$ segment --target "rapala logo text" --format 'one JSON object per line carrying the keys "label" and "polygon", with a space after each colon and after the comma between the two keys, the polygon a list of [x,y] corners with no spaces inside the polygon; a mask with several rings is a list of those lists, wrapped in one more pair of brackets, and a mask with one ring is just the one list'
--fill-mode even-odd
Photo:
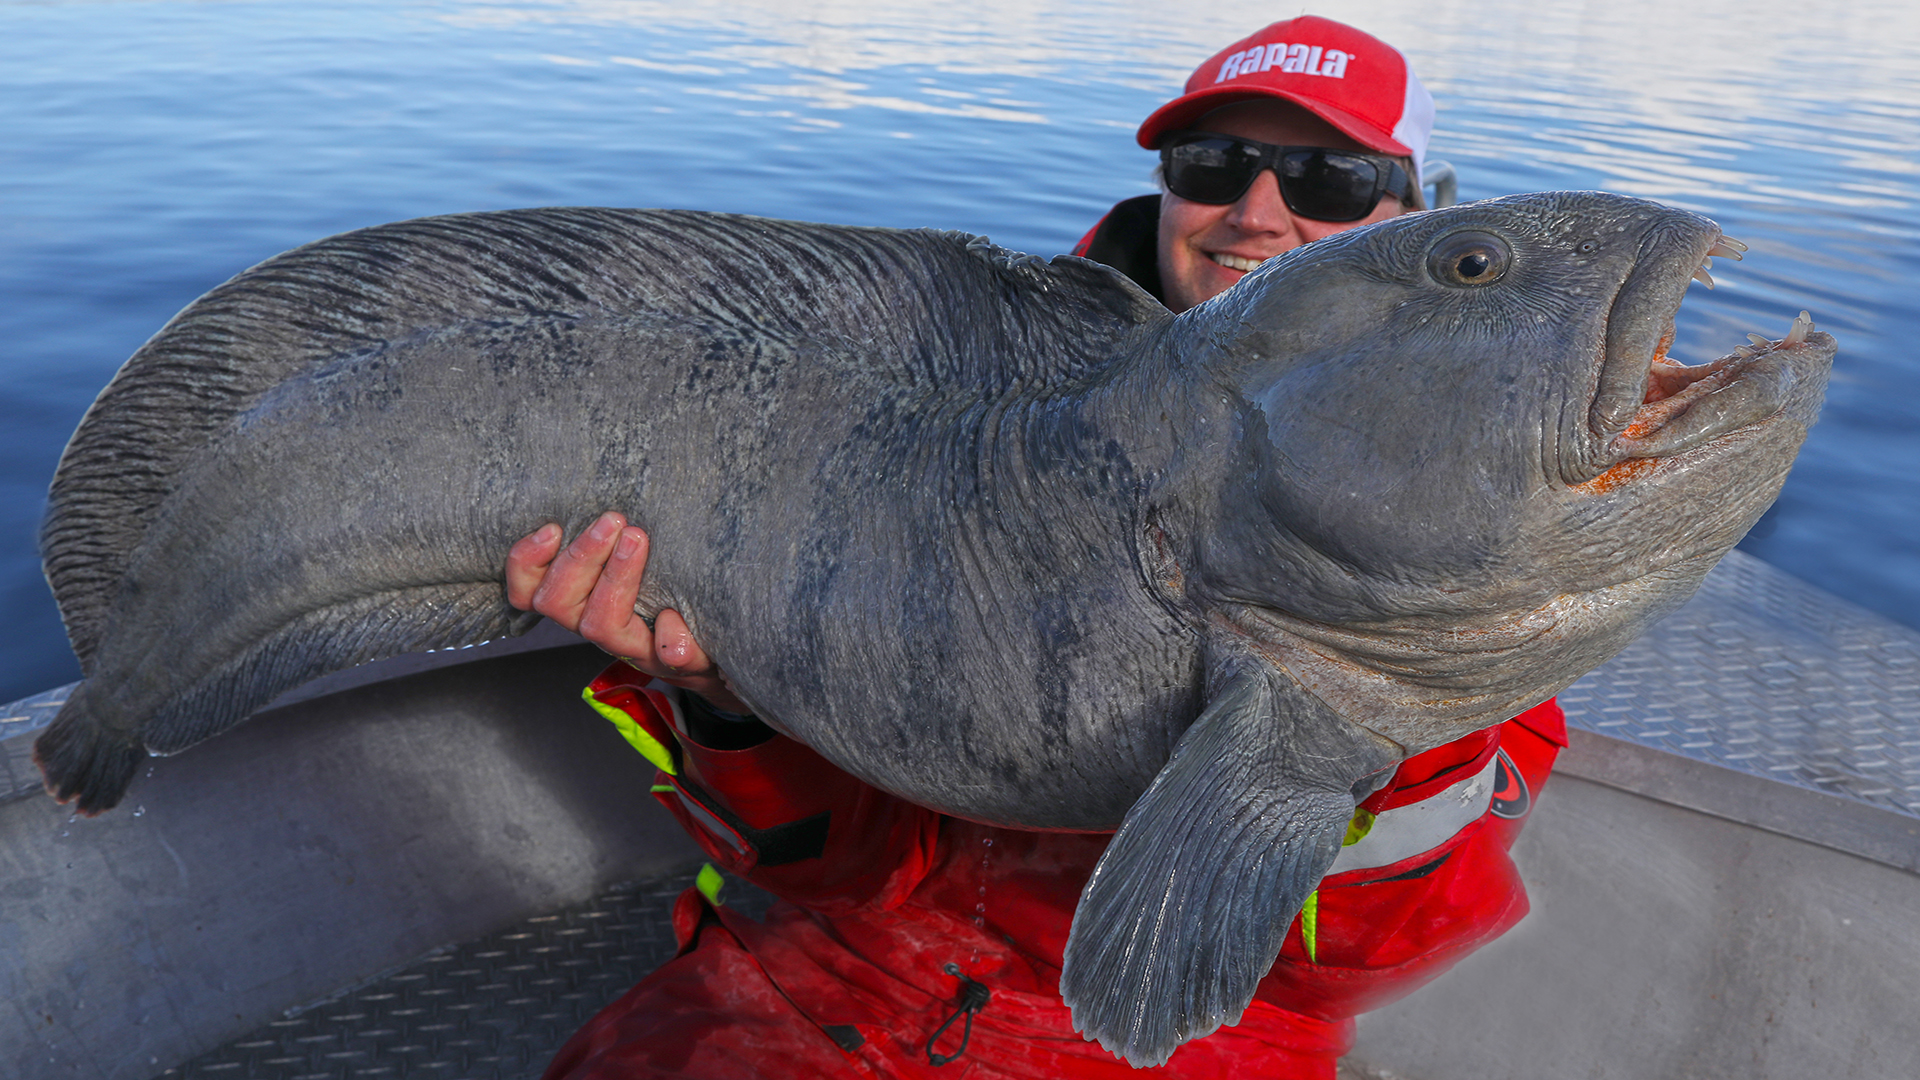
{"label": "rapala logo text", "polygon": [[1351,54],[1345,51],[1301,44],[1274,43],[1263,47],[1257,46],[1229,56],[1222,64],[1216,83],[1276,68],[1286,73],[1298,73],[1344,79]]}

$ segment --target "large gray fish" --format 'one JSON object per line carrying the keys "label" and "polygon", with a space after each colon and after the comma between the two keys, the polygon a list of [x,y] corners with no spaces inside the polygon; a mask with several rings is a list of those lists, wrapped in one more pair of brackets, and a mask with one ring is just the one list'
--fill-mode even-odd
{"label": "large gray fish", "polygon": [[1343,233],[1270,261],[1224,295],[1177,318],[1113,271],[1072,257],[1042,263],[958,234],[846,228],[683,212],[536,210],[418,220],[333,237],[260,264],[199,299],[129,360],[82,422],[55,477],[42,547],[85,680],[36,747],[52,793],[94,813],[119,801],[143,755],[184,750],[306,678],[385,654],[475,642],[519,627],[502,594],[502,558],[511,541],[550,520],[576,531],[604,508],[620,509],[654,537],[642,611],[677,608],[759,715],[859,777],[917,803],[979,821],[1042,829],[1118,830],[1076,910],[1061,986],[1079,1029],[1139,1065],[1238,1019],[1298,910],[1333,860],[1355,807],[1403,758],[1508,718],[1567,686],[1684,599],[1773,499],[1820,403],[1835,344],[1800,319],[1784,339],[1691,368],[1664,359],[1677,306],[1705,259],[1735,250],[1705,218],[1619,196],[1556,193],[1469,204]]}

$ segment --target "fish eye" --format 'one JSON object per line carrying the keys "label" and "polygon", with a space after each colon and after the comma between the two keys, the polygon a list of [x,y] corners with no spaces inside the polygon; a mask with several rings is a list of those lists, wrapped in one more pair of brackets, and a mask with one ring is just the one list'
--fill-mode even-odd
{"label": "fish eye", "polygon": [[1434,278],[1444,284],[1460,286],[1484,286],[1499,280],[1509,267],[1511,260],[1510,248],[1501,238],[1485,232],[1469,231],[1449,235],[1434,245],[1429,257],[1429,270]]}

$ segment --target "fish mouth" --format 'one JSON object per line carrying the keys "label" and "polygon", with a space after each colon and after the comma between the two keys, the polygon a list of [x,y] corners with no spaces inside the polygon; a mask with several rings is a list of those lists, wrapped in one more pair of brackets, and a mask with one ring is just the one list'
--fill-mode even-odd
{"label": "fish mouth", "polygon": [[1710,222],[1695,218],[1705,228],[1656,230],[1642,259],[1621,289],[1608,319],[1605,352],[1590,413],[1592,455],[1580,477],[1567,477],[1578,487],[1609,487],[1661,459],[1673,457],[1773,417],[1793,404],[1807,378],[1821,376],[1835,349],[1832,337],[1815,332],[1811,316],[1802,310],[1780,339],[1750,333],[1748,342],[1711,361],[1690,366],[1667,355],[1674,339],[1674,317],[1691,280],[1714,286],[1706,262],[1712,258],[1739,259],[1748,246],[1721,233]]}
{"label": "fish mouth", "polygon": [[1669,456],[1700,444],[1724,432],[1749,425],[1781,411],[1790,396],[1796,349],[1804,351],[1814,324],[1805,309],[1794,318],[1785,337],[1776,340],[1750,334],[1752,343],[1709,363],[1690,366],[1671,359],[1662,348],[1649,362],[1642,402],[1623,431],[1614,437],[1610,449],[1622,459]]}

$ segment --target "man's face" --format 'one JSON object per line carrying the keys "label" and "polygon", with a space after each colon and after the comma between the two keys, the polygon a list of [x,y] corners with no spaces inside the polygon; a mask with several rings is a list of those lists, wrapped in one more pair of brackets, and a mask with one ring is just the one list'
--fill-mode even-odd
{"label": "man's face", "polygon": [[[1327,222],[1295,216],[1285,204],[1273,171],[1262,171],[1246,193],[1234,204],[1216,205],[1193,202],[1168,193],[1163,193],[1158,236],[1158,259],[1163,291],[1171,311],[1182,312],[1227,289],[1262,261],[1327,235],[1400,215],[1403,205],[1391,195],[1384,196],[1372,214],[1359,221]],[[1276,100],[1239,102],[1214,111],[1193,126],[1197,129],[1277,144],[1373,152],[1299,106]]]}

